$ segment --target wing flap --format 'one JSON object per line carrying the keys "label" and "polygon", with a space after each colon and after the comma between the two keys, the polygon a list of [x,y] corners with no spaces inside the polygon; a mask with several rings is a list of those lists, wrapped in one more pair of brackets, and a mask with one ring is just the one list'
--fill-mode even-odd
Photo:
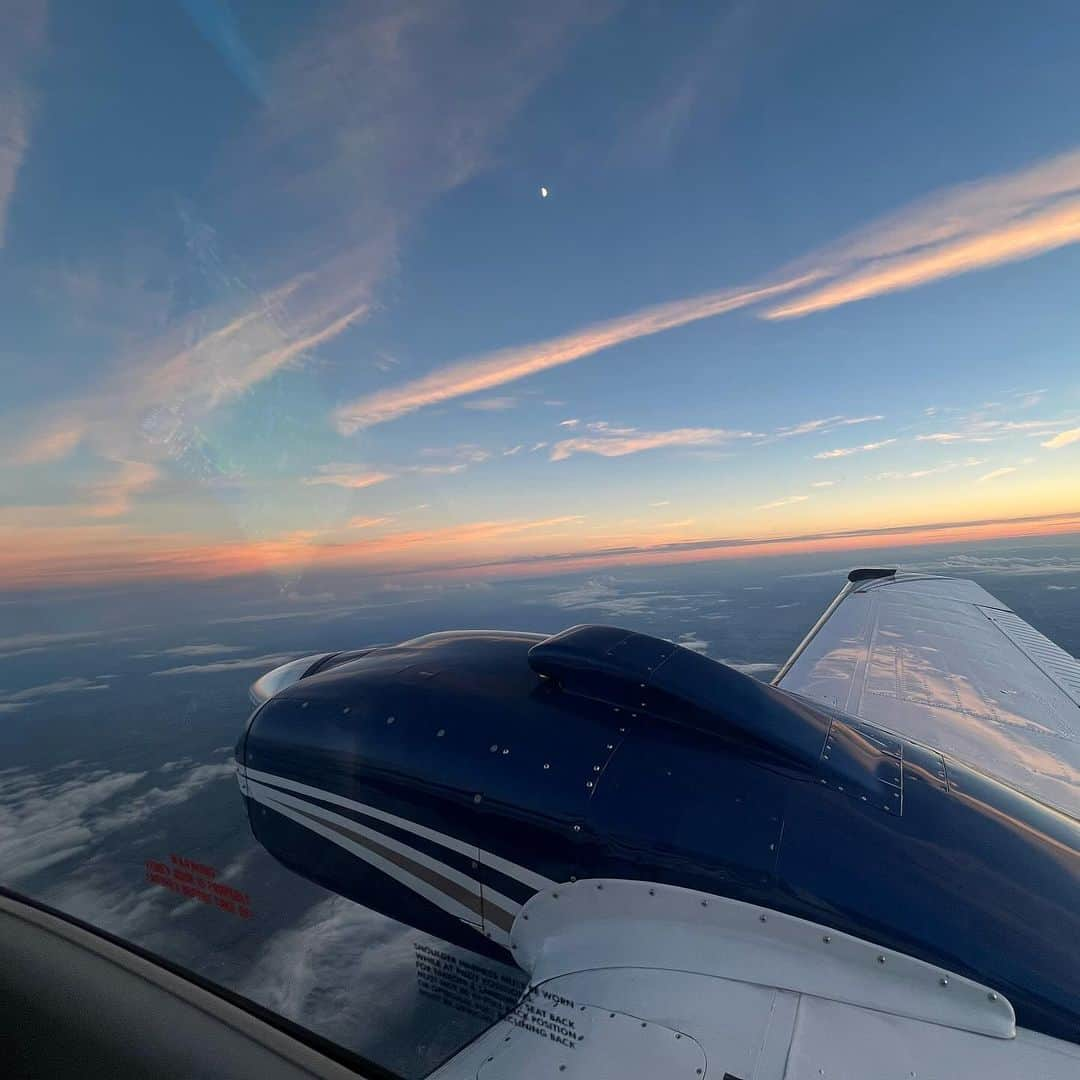
{"label": "wing flap", "polygon": [[921,742],[991,774],[1049,804],[1080,817],[1080,663],[975,583],[958,579],[901,574],[851,582],[782,671],[776,684]]}

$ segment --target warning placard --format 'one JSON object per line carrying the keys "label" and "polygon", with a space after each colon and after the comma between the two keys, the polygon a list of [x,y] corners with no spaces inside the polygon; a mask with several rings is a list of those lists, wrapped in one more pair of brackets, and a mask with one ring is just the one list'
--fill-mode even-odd
{"label": "warning placard", "polygon": [[247,919],[252,915],[250,900],[248,894],[225,883],[216,881],[219,872],[213,867],[172,853],[168,862],[150,859],[146,860],[145,867],[146,880],[151,884],[161,886],[189,899],[194,899],[228,913]]}
{"label": "warning placard", "polygon": [[491,1023],[503,1017],[513,1009],[526,985],[525,976],[505,967],[499,968],[468,960],[453,952],[422,943],[414,945],[417,981],[420,993],[426,997],[461,1012]]}

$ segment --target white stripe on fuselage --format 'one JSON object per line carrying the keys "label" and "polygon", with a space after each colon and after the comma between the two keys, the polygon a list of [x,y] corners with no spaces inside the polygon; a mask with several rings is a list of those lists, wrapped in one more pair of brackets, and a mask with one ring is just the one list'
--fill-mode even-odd
{"label": "white stripe on fuselage", "polygon": [[248,780],[259,781],[361,812],[373,818],[433,841],[470,858],[478,858],[486,866],[496,870],[536,890],[545,889],[557,883],[553,880],[533,871],[494,854],[465,843],[456,838],[429,828],[393,814],[322,789],[251,768],[245,768],[244,773]]}
{"label": "white stripe on fuselage", "polygon": [[[282,803],[343,828],[347,828],[437,873],[480,897],[480,883],[474,878],[376,829],[372,829],[353,819],[336,814],[325,808],[269,787],[249,778],[252,797],[267,804]],[[500,907],[515,917],[523,904],[514,901],[484,884],[483,888],[485,900]],[[476,860],[475,849],[471,859]]]}
{"label": "white stripe on fuselage", "polygon": [[335,844],[408,888],[444,911],[476,929],[481,930],[481,920],[479,915],[434,886],[380,855],[340,834],[328,822],[325,826],[310,818],[306,811],[302,814],[277,799],[267,797],[261,791],[252,795],[254,799],[316,834]]}

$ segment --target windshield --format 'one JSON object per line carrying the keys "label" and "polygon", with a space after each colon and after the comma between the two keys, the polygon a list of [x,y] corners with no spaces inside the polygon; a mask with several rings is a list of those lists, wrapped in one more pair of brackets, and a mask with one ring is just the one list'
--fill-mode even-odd
{"label": "windshield", "polygon": [[[858,565],[971,577],[1072,654],[1080,653],[1080,304],[1080,151],[1075,128],[1077,28],[1070,4],[1027,12],[984,5],[719,3],[161,0],[156,3],[7,0],[0,32],[0,883],[180,964],[404,1077],[422,1077],[511,1008],[529,979],[503,946],[531,880],[560,880],[531,824],[512,834],[495,877],[472,881],[487,841],[458,831],[448,810],[414,824],[401,803],[323,781],[348,754],[407,754],[430,791],[449,783],[462,757],[441,758],[466,695],[534,694],[526,647],[576,624],[607,624],[671,642],[768,682]],[[292,768],[280,734],[303,730],[282,704],[322,658],[404,643],[401,651],[338,660],[338,670],[370,671],[373,689],[312,721],[301,748],[325,764]],[[322,840],[362,861],[355,881],[297,855],[302,798],[323,798]],[[475,751],[512,764],[526,713],[508,713]],[[490,641],[501,668],[474,664],[471,640],[422,637],[463,628],[533,633]],[[460,939],[396,891],[404,874],[478,939]],[[266,685],[283,696],[248,733],[250,685],[276,667],[308,658]],[[568,750],[548,722],[537,720],[536,776]],[[565,788],[567,813],[588,822],[592,775]],[[394,694],[431,703],[422,746]],[[289,782],[260,805],[249,786],[288,772]],[[382,725],[358,750],[361,719]]]}

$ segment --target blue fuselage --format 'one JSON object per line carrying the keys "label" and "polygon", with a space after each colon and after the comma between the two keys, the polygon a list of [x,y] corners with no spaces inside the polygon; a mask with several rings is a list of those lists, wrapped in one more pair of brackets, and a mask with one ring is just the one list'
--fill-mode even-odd
{"label": "blue fuselage", "polygon": [[436,635],[362,655],[339,654],[256,711],[237,749],[253,832],[270,853],[307,878],[406,923],[506,960],[505,937],[517,909],[544,883],[591,877],[620,877],[669,883],[768,906],[880,943],[986,983],[1009,997],[1022,1026],[1080,1041],[1080,828],[1075,820],[935,751],[769,686],[664,641],[595,626],[555,638],[482,632]]}

